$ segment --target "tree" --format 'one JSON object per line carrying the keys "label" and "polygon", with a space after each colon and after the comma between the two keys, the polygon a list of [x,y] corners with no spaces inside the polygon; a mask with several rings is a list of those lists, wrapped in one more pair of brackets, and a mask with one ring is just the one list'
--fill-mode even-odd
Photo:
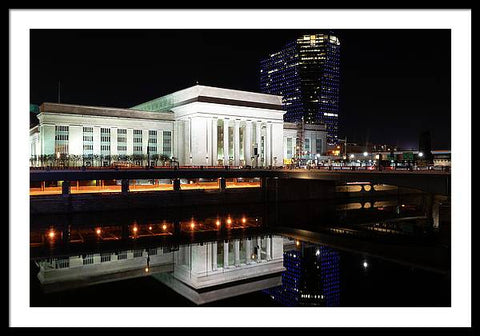
{"label": "tree", "polygon": [[159,159],[159,155],[158,154],[154,154],[152,155],[151,156],[151,160],[152,160],[154,161],[154,165],[157,166],[157,163]]}
{"label": "tree", "polygon": [[159,160],[163,163],[161,164],[165,166],[166,163],[170,161],[170,159],[168,155],[164,154],[160,154],[159,156]]}

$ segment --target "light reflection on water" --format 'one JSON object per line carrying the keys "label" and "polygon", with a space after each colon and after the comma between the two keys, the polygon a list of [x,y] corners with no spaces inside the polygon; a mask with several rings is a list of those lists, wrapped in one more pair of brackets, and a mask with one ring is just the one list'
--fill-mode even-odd
{"label": "light reflection on water", "polygon": [[[66,297],[69,305],[105,305],[105,302],[95,301],[94,289],[100,285],[105,292],[119,286],[130,287],[134,282],[147,290],[170,295],[170,301],[148,302],[148,296],[140,304],[137,297],[130,300],[132,305],[174,306],[178,305],[271,306],[362,306],[449,305],[449,276],[422,270],[360,251],[340,249],[329,241],[323,244],[320,239],[302,235],[302,229],[344,239],[353,235],[357,239],[373,242],[380,239],[396,239],[403,243],[427,241],[433,234],[424,230],[428,225],[421,216],[423,210],[418,202],[378,200],[369,203],[353,202],[334,206],[338,220],[322,227],[314,220],[301,226],[303,215],[297,216],[297,221],[291,222],[291,211],[281,211],[275,216],[264,213],[249,215],[248,211],[226,212],[213,216],[194,215],[176,219],[166,218],[151,220],[124,220],[121,225],[106,221],[81,225],[74,225],[63,222],[38,225],[31,230],[31,251],[35,262],[31,297],[33,306],[64,305]],[[281,232],[287,222],[295,234]],[[369,222],[371,218],[379,218],[379,213],[385,214],[385,220]],[[439,287],[443,295],[432,295]],[[127,299],[117,305],[130,305]],[[276,222],[274,227],[268,225],[273,218]],[[364,204],[359,208],[353,204]],[[403,283],[405,288],[397,290]]]}

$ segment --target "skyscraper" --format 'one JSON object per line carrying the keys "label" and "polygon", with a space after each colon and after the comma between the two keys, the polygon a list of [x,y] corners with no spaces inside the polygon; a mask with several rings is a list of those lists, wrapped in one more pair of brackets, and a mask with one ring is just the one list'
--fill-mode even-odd
{"label": "skyscraper", "polygon": [[283,96],[283,105],[286,112],[283,119],[288,122],[303,122],[307,124],[326,124],[327,130],[327,143],[335,145],[338,141],[339,87],[340,83],[340,40],[332,33],[318,33],[309,35],[303,35],[295,40],[288,43],[280,50],[271,54],[261,61],[260,80],[261,92]]}

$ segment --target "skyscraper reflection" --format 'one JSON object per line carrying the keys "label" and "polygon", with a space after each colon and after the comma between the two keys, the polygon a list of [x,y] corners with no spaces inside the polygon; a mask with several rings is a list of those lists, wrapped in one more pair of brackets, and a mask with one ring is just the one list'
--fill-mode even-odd
{"label": "skyscraper reflection", "polygon": [[319,245],[296,241],[295,243],[285,241],[284,266],[286,270],[282,275],[282,285],[277,287],[264,290],[272,299],[286,306],[340,306],[340,257],[338,252],[328,247]]}

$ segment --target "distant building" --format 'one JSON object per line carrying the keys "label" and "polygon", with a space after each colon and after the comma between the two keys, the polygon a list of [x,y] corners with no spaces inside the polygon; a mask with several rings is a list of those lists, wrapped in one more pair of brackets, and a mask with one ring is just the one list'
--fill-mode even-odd
{"label": "distant building", "polygon": [[428,163],[433,163],[433,156],[431,152],[432,148],[431,147],[431,136],[430,131],[425,131],[420,134],[419,139],[419,144],[418,149],[419,147],[419,152],[423,152],[423,159]]}
{"label": "distant building", "polygon": [[38,125],[38,120],[37,116],[39,112],[39,106],[34,104],[30,104],[30,114],[29,112],[30,118],[30,128],[32,128],[37,125]]}
{"label": "distant building", "polygon": [[433,158],[433,164],[436,166],[451,166],[451,151],[449,150],[433,150],[431,151]]}
{"label": "distant building", "polygon": [[266,58],[261,61],[260,80],[261,92],[283,96],[283,105],[286,113],[283,119],[287,122],[313,124],[325,124],[327,129],[327,144],[337,144],[338,138],[339,95],[340,79],[340,41],[337,36],[331,34],[318,33],[309,35],[303,35],[293,41],[289,42],[280,50],[272,53]]}

